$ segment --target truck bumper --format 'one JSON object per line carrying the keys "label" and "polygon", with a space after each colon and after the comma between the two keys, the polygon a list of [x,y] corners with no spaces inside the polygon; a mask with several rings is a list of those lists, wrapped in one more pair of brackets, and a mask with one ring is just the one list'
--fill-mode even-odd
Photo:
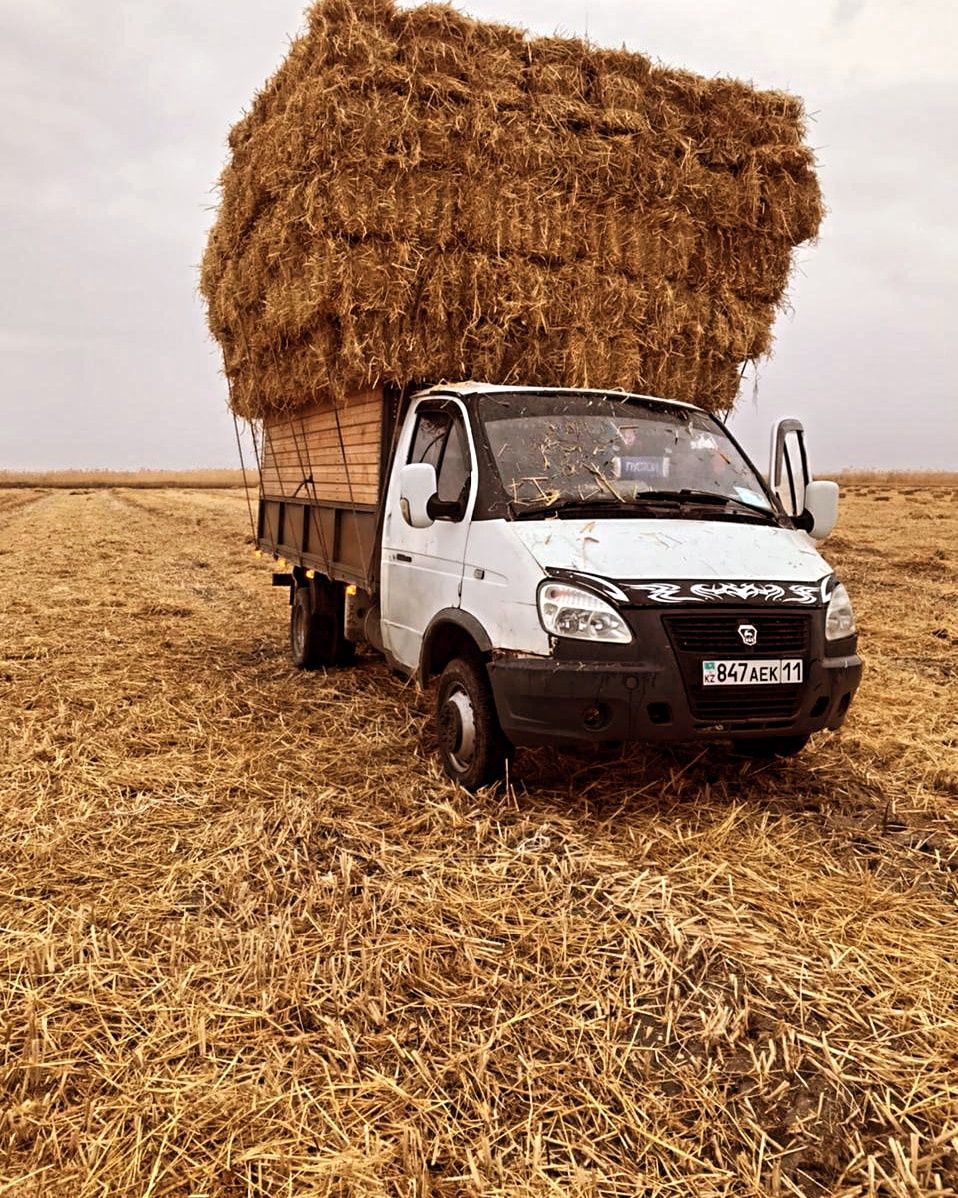
{"label": "truck bumper", "polygon": [[696,710],[681,669],[675,660],[629,664],[617,661],[574,661],[540,657],[508,656],[490,661],[489,674],[502,730],[515,745],[533,745],[584,742],[603,743],[633,741],[661,742],[727,738],[756,739],[772,736],[800,736],[841,726],[861,679],[862,661],[855,655],[806,661],[806,677],[788,711],[756,701],[755,693],[775,688],[751,687],[735,711],[737,695],[729,695],[723,713]]}

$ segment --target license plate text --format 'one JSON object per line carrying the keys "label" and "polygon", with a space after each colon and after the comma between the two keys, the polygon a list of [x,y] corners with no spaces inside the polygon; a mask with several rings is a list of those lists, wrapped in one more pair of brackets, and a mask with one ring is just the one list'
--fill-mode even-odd
{"label": "license plate text", "polygon": [[725,685],[755,685],[794,684],[803,682],[803,659],[743,659],[739,660],[703,660],[702,681],[704,686]]}

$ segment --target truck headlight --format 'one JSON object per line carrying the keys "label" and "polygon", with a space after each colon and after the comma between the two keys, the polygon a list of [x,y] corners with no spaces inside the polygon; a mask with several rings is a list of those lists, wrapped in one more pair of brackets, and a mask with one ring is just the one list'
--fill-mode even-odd
{"label": "truck headlight", "polygon": [[632,641],[632,635],[626,623],[612,606],[591,592],[563,583],[546,582],[540,586],[538,593],[538,605],[541,621],[546,631],[555,636],[591,641],[625,643]]}
{"label": "truck headlight", "polygon": [[852,606],[846,590],[842,584],[838,583],[832,592],[827,610],[825,630],[826,639],[831,641],[844,639],[856,633],[856,626]]}

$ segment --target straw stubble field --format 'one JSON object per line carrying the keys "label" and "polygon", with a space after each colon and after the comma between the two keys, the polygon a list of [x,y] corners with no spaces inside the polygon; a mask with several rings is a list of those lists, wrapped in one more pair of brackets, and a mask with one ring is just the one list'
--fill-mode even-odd
{"label": "straw stubble field", "polygon": [[299,676],[286,663],[284,598],[249,552],[246,504],[241,491],[0,491],[2,745],[0,1195],[32,1196],[435,1195],[914,1195],[958,1193],[958,839],[955,835],[958,489],[852,493],[829,552],[857,601],[869,668],[847,729],[795,761],[756,767],[716,752],[632,750],[616,761],[521,754],[510,792],[467,797],[442,780],[430,751],[429,704],[370,657],[345,674]]}

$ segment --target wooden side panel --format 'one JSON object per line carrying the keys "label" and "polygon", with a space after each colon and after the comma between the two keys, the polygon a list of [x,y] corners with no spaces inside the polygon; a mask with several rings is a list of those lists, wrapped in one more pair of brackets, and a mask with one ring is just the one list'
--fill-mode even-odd
{"label": "wooden side panel", "polygon": [[264,423],[264,441],[262,465],[264,495],[374,505],[378,502],[382,445],[383,393],[380,388],[353,397],[337,410],[330,406],[317,406],[291,417],[268,418]]}

